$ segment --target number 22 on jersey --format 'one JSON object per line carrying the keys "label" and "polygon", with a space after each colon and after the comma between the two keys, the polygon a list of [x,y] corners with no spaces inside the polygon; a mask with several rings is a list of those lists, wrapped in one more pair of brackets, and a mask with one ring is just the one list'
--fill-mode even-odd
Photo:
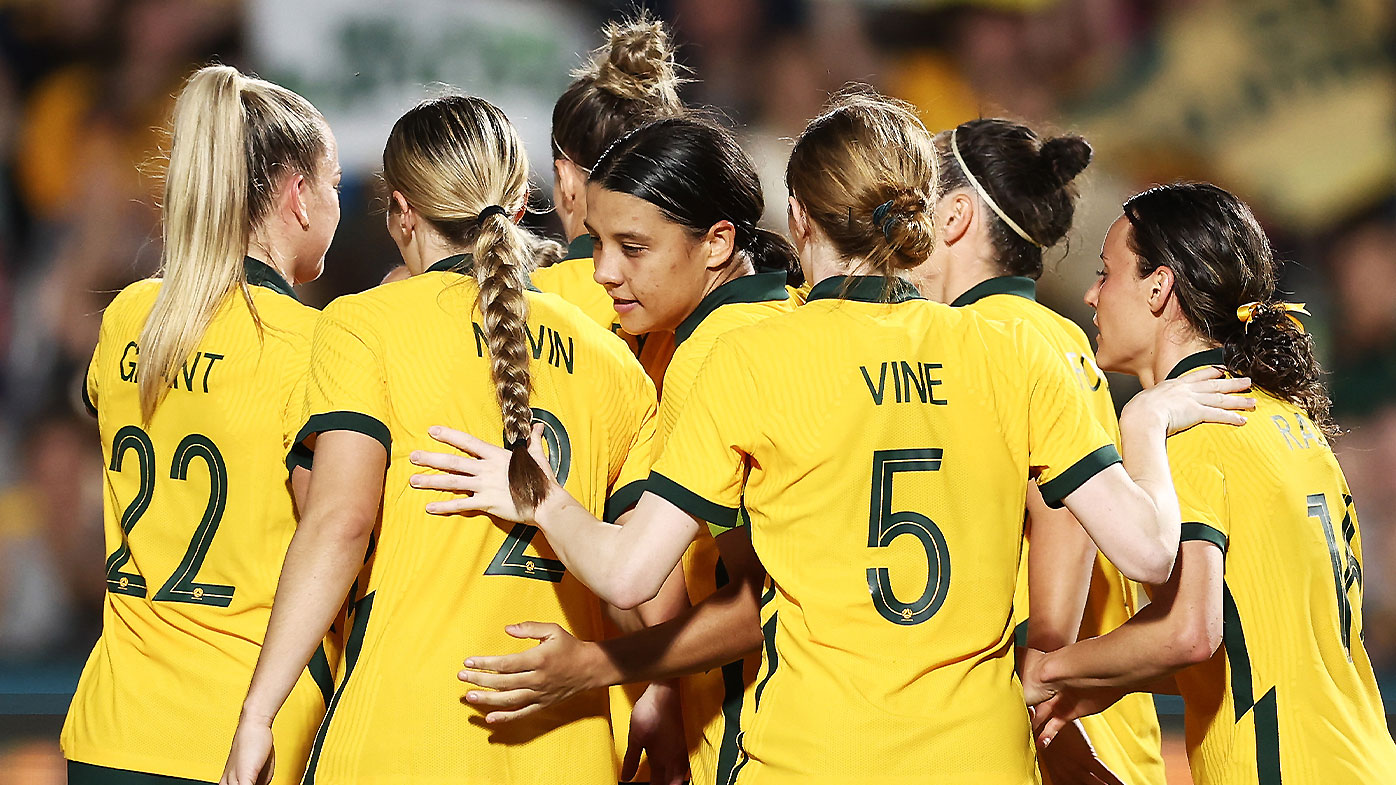
{"label": "number 22 on jersey", "polygon": [[[234,596],[235,586],[196,583],[194,579],[201,568],[225,511],[228,495],[228,474],[222,454],[209,438],[200,434],[188,434],[176,448],[170,472],[171,479],[186,481],[191,464],[197,459],[207,466],[210,487],[208,504],[180,564],[153,597],[154,601],[179,602],[227,608]],[[122,472],[126,454],[132,451],[136,454],[140,483],[137,495],[123,511],[120,520],[121,544],[106,560],[107,588],[114,593],[143,598],[147,596],[147,581],[139,574],[120,571],[131,558],[130,534],[149,507],[155,492],[155,448],[149,436],[138,426],[128,425],[119,430],[113,440],[110,471]]]}

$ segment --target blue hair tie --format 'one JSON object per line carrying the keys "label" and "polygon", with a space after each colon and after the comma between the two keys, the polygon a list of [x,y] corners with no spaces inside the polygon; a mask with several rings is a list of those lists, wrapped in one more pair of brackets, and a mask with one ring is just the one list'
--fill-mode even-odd
{"label": "blue hair tie", "polygon": [[893,200],[889,200],[874,208],[872,212],[872,218],[873,222],[882,232],[886,240],[890,242],[892,238],[889,231],[891,224],[888,214],[893,204]]}

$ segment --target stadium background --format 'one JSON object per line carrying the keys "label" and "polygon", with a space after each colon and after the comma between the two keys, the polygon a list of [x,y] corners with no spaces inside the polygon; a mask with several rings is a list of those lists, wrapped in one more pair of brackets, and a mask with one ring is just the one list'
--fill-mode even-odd
{"label": "stadium background", "polygon": [[[731,118],[764,173],[770,228],[784,230],[783,168],[790,141],[833,88],[855,79],[916,103],[932,130],[978,116],[1010,115],[1040,128],[1081,133],[1095,146],[1096,160],[1082,178],[1082,208],[1068,244],[1051,252],[1041,298],[1091,330],[1081,295],[1092,278],[1101,239],[1125,197],[1151,183],[1206,178],[1237,192],[1256,209],[1286,263],[1284,285],[1315,314],[1306,323],[1319,342],[1344,435],[1336,447],[1357,501],[1365,543],[1365,637],[1390,707],[1396,696],[1396,69],[1395,5],[1386,0],[968,0],[662,0],[646,4],[672,24],[694,81],[683,90],[688,102],[719,107]],[[615,4],[578,0],[0,0],[0,598],[0,784],[63,782],[55,737],[81,664],[98,632],[103,591],[99,445],[76,396],[105,305],[120,287],[155,270],[160,250],[156,197],[161,125],[183,76],[211,59],[236,65],[297,89],[326,113],[339,139],[345,172],[343,220],[322,276],[305,294],[315,305],[374,284],[397,260],[377,203],[376,168],[385,134],[401,111],[446,84],[497,102],[521,128],[533,157],[538,225],[552,231],[548,129],[551,105]],[[1177,706],[1163,705],[1172,752],[1179,748]],[[1185,762],[1171,755],[1170,778],[1187,782]],[[1121,399],[1133,392],[1132,380],[1111,379]]]}

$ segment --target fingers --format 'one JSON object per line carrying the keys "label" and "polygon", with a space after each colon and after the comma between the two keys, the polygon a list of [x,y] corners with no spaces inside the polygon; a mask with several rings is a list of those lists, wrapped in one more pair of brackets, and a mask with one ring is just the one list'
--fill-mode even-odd
{"label": "fingers", "polygon": [[520,673],[536,669],[540,663],[535,648],[524,652],[509,655],[493,656],[472,656],[463,661],[467,670],[483,670],[498,673]]}
{"label": "fingers", "polygon": [[643,748],[637,741],[632,734],[627,745],[626,752],[621,769],[619,779],[622,781],[629,781],[636,775],[638,768]]}
{"label": "fingers", "polygon": [[486,715],[485,719],[488,724],[502,724],[519,720],[541,711],[544,707],[540,704],[531,704],[521,709],[508,711],[493,711]]}
{"label": "fingers", "polygon": [[1222,367],[1209,365],[1200,367],[1183,375],[1181,379],[1188,381],[1198,381],[1216,379],[1221,378],[1224,374]]}
{"label": "fingers", "polygon": [[531,428],[528,448],[529,453],[533,456],[536,461],[545,467],[550,466],[544,451],[544,423],[535,421]]}
{"label": "fingers", "polygon": [[1049,718],[1038,735],[1038,743],[1043,748],[1048,747],[1056,736],[1067,723],[1067,721],[1056,717]]}
{"label": "fingers", "polygon": [[565,633],[560,626],[554,623],[547,623],[532,621],[528,621],[506,626],[505,631],[513,637],[521,639],[534,639],[543,641]]}
{"label": "fingers", "polygon": [[420,450],[414,450],[409,457],[411,462],[416,465],[435,469],[453,474],[474,476],[480,471],[482,461],[476,458],[460,455]]}
{"label": "fingers", "polygon": [[424,507],[428,513],[436,515],[446,515],[476,512],[486,512],[488,506],[483,498],[479,494],[450,500],[429,503]]}
{"label": "fingers", "polygon": [[531,691],[533,679],[532,672],[516,673],[493,673],[470,670],[462,670],[457,674],[458,680],[480,687],[501,692],[520,692]]}
{"label": "fingers", "polygon": [[428,429],[428,433],[433,439],[480,458],[496,458],[502,455],[507,457],[507,451],[503,448],[486,442],[466,433],[444,426],[433,426]]}
{"label": "fingers", "polygon": [[531,706],[538,705],[539,694],[530,689],[514,689],[500,692],[481,690],[473,690],[468,692],[466,696],[467,702],[474,706],[492,710],[515,711]]}
{"label": "fingers", "polygon": [[482,483],[478,477],[456,474],[415,474],[410,477],[409,482],[412,488],[474,493],[480,489]]}

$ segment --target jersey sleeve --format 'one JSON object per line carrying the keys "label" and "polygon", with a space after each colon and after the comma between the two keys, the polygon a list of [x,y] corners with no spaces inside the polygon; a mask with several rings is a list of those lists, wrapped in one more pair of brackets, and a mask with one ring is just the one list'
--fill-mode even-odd
{"label": "jersey sleeve", "polygon": [[647,479],[652,466],[657,418],[652,385],[646,385],[651,395],[647,406],[637,408],[637,413],[629,427],[633,434],[629,440],[617,440],[617,445],[623,447],[623,453],[618,456],[619,467],[609,490],[603,519],[614,524],[624,512],[634,506],[644,492]]}
{"label": "jersey sleeve", "polygon": [[[384,370],[377,343],[363,319],[355,319],[353,311],[337,300],[324,310],[316,323],[310,356],[309,372],[304,383],[304,421],[293,440],[292,453],[306,454],[305,441],[313,435],[334,430],[347,430],[361,433],[376,439],[391,453],[391,438],[388,426],[389,407]],[[288,455],[288,466],[293,462]]]}
{"label": "jersey sleeve", "polygon": [[1229,524],[1225,518],[1226,502],[1225,480],[1220,461],[1206,438],[1206,428],[1195,428],[1168,438],[1168,454],[1171,473],[1180,507],[1182,525],[1180,541],[1206,541],[1215,545],[1225,554],[1229,538]]}
{"label": "jersey sleeve", "polygon": [[98,381],[99,355],[101,347],[100,341],[94,349],[81,389],[81,394],[83,405],[90,415],[94,417],[98,416],[97,402],[99,398]]}
{"label": "jersey sleeve", "polygon": [[1028,393],[1029,461],[1044,500],[1050,507],[1061,508],[1065,497],[1108,466],[1122,461],[1114,440],[1101,426],[1077,380],[1054,353],[1042,337],[1020,326],[1016,332],[1018,348],[1016,354],[1027,377],[1022,380]]}
{"label": "jersey sleeve", "polygon": [[750,454],[755,438],[755,402],[759,400],[749,364],[744,363],[738,347],[725,338],[719,340],[697,374],[691,393],[676,416],[673,428],[648,480],[646,490],[663,498],[693,516],[708,522],[715,535],[744,523],[739,514]]}

